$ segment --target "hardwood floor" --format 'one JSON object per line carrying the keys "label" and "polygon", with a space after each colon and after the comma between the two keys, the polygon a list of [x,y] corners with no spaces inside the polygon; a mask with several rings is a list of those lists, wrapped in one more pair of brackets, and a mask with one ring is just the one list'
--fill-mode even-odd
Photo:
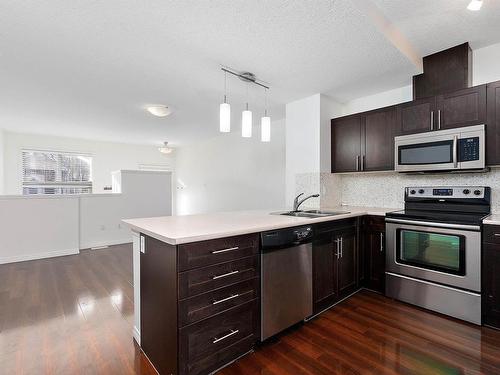
{"label": "hardwood floor", "polygon": [[[151,374],[155,373],[132,339],[133,311],[132,258],[131,245],[120,245],[105,250],[85,251],[78,255],[4,265],[0,265],[0,374]],[[306,324],[294,327],[275,339],[258,347],[255,351],[221,371],[220,375],[258,374],[262,375],[303,374],[500,374],[500,331],[464,323],[406,305],[367,291],[362,291]]]}
{"label": "hardwood floor", "polygon": [[500,332],[489,328],[479,327],[419,309],[384,297],[370,291],[361,291],[308,323],[294,327],[269,343],[265,343],[254,352],[221,371],[219,375],[266,374],[416,374],[428,375],[469,374],[500,374]]}
{"label": "hardwood floor", "polygon": [[133,315],[132,254],[131,245],[119,245],[103,250],[86,250],[77,255],[10,264],[0,266],[0,374],[156,374],[132,339]]}

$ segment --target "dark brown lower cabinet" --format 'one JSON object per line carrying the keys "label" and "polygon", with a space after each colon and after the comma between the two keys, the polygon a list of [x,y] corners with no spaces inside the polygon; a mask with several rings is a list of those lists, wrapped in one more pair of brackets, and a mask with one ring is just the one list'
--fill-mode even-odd
{"label": "dark brown lower cabinet", "polygon": [[364,268],[365,275],[364,282],[364,286],[369,289],[382,293],[384,293],[385,285],[385,217],[368,216],[363,219],[364,223],[363,240],[362,245],[364,252]]}
{"label": "dark brown lower cabinet", "polygon": [[141,235],[144,239],[145,245],[140,257],[141,281],[141,347],[160,374],[198,375],[211,373],[249,351],[259,339],[260,331],[260,287],[259,234],[254,234],[200,242],[187,245],[173,246],[147,236]]}
{"label": "dark brown lower cabinet", "polygon": [[343,298],[356,291],[358,285],[357,281],[358,277],[357,273],[358,269],[357,262],[358,258],[357,249],[356,226],[352,226],[350,227],[341,229],[335,232],[335,234],[339,247],[337,260],[338,266],[338,292],[339,298]]}
{"label": "dark brown lower cabinet", "polygon": [[314,313],[318,313],[334,304],[341,299],[355,291],[358,287],[358,253],[356,225],[356,220],[347,220],[345,221],[336,221],[317,224],[314,229],[313,254],[313,307]]}
{"label": "dark brown lower cabinet", "polygon": [[483,254],[483,268],[482,272],[483,282],[482,288],[483,312],[483,324],[489,325],[500,329],[500,242],[500,226],[494,226],[490,225],[485,227],[484,233]]}

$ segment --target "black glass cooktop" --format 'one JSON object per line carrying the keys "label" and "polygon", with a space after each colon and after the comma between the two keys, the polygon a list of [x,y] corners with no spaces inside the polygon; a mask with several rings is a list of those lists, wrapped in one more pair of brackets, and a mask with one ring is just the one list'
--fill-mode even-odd
{"label": "black glass cooktop", "polygon": [[405,210],[386,213],[386,217],[411,220],[435,222],[470,225],[480,225],[483,219],[490,214],[478,213],[450,212],[451,211],[432,211],[407,209]]}

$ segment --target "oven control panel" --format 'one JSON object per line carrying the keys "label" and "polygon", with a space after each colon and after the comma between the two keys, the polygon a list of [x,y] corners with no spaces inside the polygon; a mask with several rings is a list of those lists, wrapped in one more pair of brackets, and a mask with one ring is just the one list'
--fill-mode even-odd
{"label": "oven control panel", "polygon": [[479,186],[462,186],[458,187],[454,186],[455,187],[407,187],[406,189],[405,196],[408,198],[433,198],[437,199],[452,198],[471,199],[476,198],[485,198],[485,187]]}

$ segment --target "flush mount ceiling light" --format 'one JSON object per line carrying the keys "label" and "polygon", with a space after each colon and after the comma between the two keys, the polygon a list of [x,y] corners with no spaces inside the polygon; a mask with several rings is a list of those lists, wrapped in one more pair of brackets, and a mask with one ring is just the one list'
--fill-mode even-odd
{"label": "flush mount ceiling light", "polygon": [[258,80],[254,74],[249,72],[238,72],[232,69],[225,67],[221,67],[221,70],[224,71],[224,102],[220,106],[220,121],[219,128],[220,132],[230,132],[230,106],[227,102],[227,86],[226,82],[227,78],[227,73],[234,75],[247,84],[246,89],[246,98],[245,109],[242,113],[242,124],[241,133],[242,137],[247,138],[252,137],[252,113],[249,109],[248,96],[248,87],[250,83],[263,87],[266,91],[266,109],[264,115],[261,119],[261,140],[264,142],[270,142],[270,117],[267,116],[267,90],[270,88],[262,82]]}
{"label": "flush mount ceiling light", "polygon": [[169,147],[168,146],[168,142],[164,142],[164,145],[158,148],[159,151],[164,154],[168,154],[172,153],[173,149]]}
{"label": "flush mount ceiling light", "polygon": [[147,111],[153,115],[159,117],[165,117],[169,115],[172,111],[168,106],[162,105],[153,105],[146,107]]}
{"label": "flush mount ceiling light", "polygon": [[467,7],[468,10],[473,11],[477,11],[481,9],[483,2],[482,0],[471,0],[471,1]]}

